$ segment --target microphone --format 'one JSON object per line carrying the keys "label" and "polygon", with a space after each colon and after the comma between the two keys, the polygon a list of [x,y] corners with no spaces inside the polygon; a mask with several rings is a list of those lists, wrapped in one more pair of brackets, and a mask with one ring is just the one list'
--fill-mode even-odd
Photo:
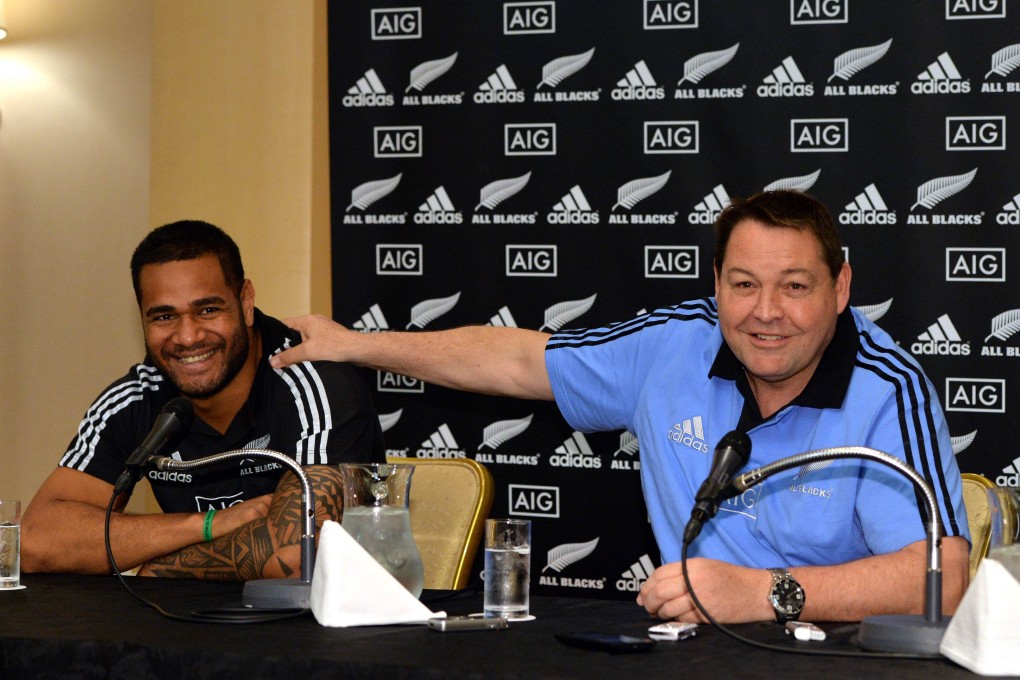
{"label": "microphone", "polygon": [[697,537],[706,521],[715,516],[721,500],[734,494],[728,494],[731,480],[735,472],[747,464],[750,455],[751,441],[746,433],[735,430],[726,434],[719,442],[716,447],[710,472],[695,495],[695,505],[692,510],[690,519],[684,531],[683,544],[689,544]]}
{"label": "microphone", "polygon": [[141,469],[152,456],[156,455],[169,439],[181,431],[189,429],[194,416],[193,404],[184,397],[178,397],[169,401],[161,410],[150,432],[139,446],[134,450],[125,463],[125,468],[115,484],[114,490],[115,494],[131,490],[139,478]]}

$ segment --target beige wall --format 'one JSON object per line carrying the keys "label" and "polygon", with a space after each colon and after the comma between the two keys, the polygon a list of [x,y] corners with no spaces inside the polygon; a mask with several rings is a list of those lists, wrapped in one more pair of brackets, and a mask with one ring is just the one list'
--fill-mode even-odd
{"label": "beige wall", "polygon": [[63,452],[89,402],[143,353],[127,265],[132,249],[151,226],[186,217],[214,221],[237,238],[256,289],[258,306],[279,317],[310,311],[330,312],[325,0],[5,0],[10,37],[0,43],[0,286],[0,497],[29,499]]}

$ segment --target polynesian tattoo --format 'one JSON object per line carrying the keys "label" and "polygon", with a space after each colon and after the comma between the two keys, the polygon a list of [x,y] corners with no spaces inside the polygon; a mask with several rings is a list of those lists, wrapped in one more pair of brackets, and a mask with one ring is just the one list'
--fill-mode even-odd
{"label": "polynesian tattoo", "polygon": [[[301,484],[295,475],[288,471],[282,477],[275,491],[267,516],[250,522],[228,534],[208,542],[197,543],[170,554],[150,561],[142,569],[148,575],[165,577],[241,581],[263,578],[268,570],[272,575],[288,577],[297,574],[300,557],[300,540],[303,526],[301,508]],[[341,521],[343,509],[341,473],[336,466],[314,465],[303,468],[313,488],[315,523],[318,529],[326,519]]]}

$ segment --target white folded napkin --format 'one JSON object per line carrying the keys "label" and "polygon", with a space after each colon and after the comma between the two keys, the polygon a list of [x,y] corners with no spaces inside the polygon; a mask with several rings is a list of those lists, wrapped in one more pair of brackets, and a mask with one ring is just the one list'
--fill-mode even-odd
{"label": "white folded napkin", "polygon": [[940,645],[940,653],[971,671],[983,675],[1020,675],[1020,584],[1003,564],[989,556],[982,560],[977,572],[950,623]]}
{"label": "white folded napkin", "polygon": [[425,623],[426,619],[446,616],[445,612],[433,613],[407,590],[366,551],[336,521],[325,521],[320,532],[310,594],[312,613],[321,626],[342,627],[418,623]]}

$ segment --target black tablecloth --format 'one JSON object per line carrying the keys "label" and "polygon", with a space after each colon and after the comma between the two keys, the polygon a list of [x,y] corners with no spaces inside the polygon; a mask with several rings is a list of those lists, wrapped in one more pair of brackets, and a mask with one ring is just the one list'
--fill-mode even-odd
{"label": "black tablecloth", "polygon": [[[321,627],[310,614],[280,622],[240,625],[177,622],[165,618],[131,597],[114,577],[30,574],[23,577],[26,590],[0,593],[0,678],[188,678],[280,678],[285,680],[346,677],[369,678],[649,678],[663,674],[693,678],[888,678],[927,680],[977,677],[949,661],[812,657],[766,651],[744,645],[705,625],[694,639],[660,643],[649,652],[616,655],[564,646],[555,639],[555,633],[594,631],[642,635],[653,622],[635,603],[571,598],[533,597],[531,609],[537,618],[502,631],[438,633],[421,626],[391,626],[342,629]],[[129,581],[140,595],[175,613],[240,604],[241,585],[195,581],[140,578]],[[854,650],[853,627],[830,625],[830,640],[823,643],[796,643],[778,625],[762,623],[735,627],[745,636],[789,646]],[[479,592],[427,592],[422,596],[432,610],[464,615],[481,609]]]}

